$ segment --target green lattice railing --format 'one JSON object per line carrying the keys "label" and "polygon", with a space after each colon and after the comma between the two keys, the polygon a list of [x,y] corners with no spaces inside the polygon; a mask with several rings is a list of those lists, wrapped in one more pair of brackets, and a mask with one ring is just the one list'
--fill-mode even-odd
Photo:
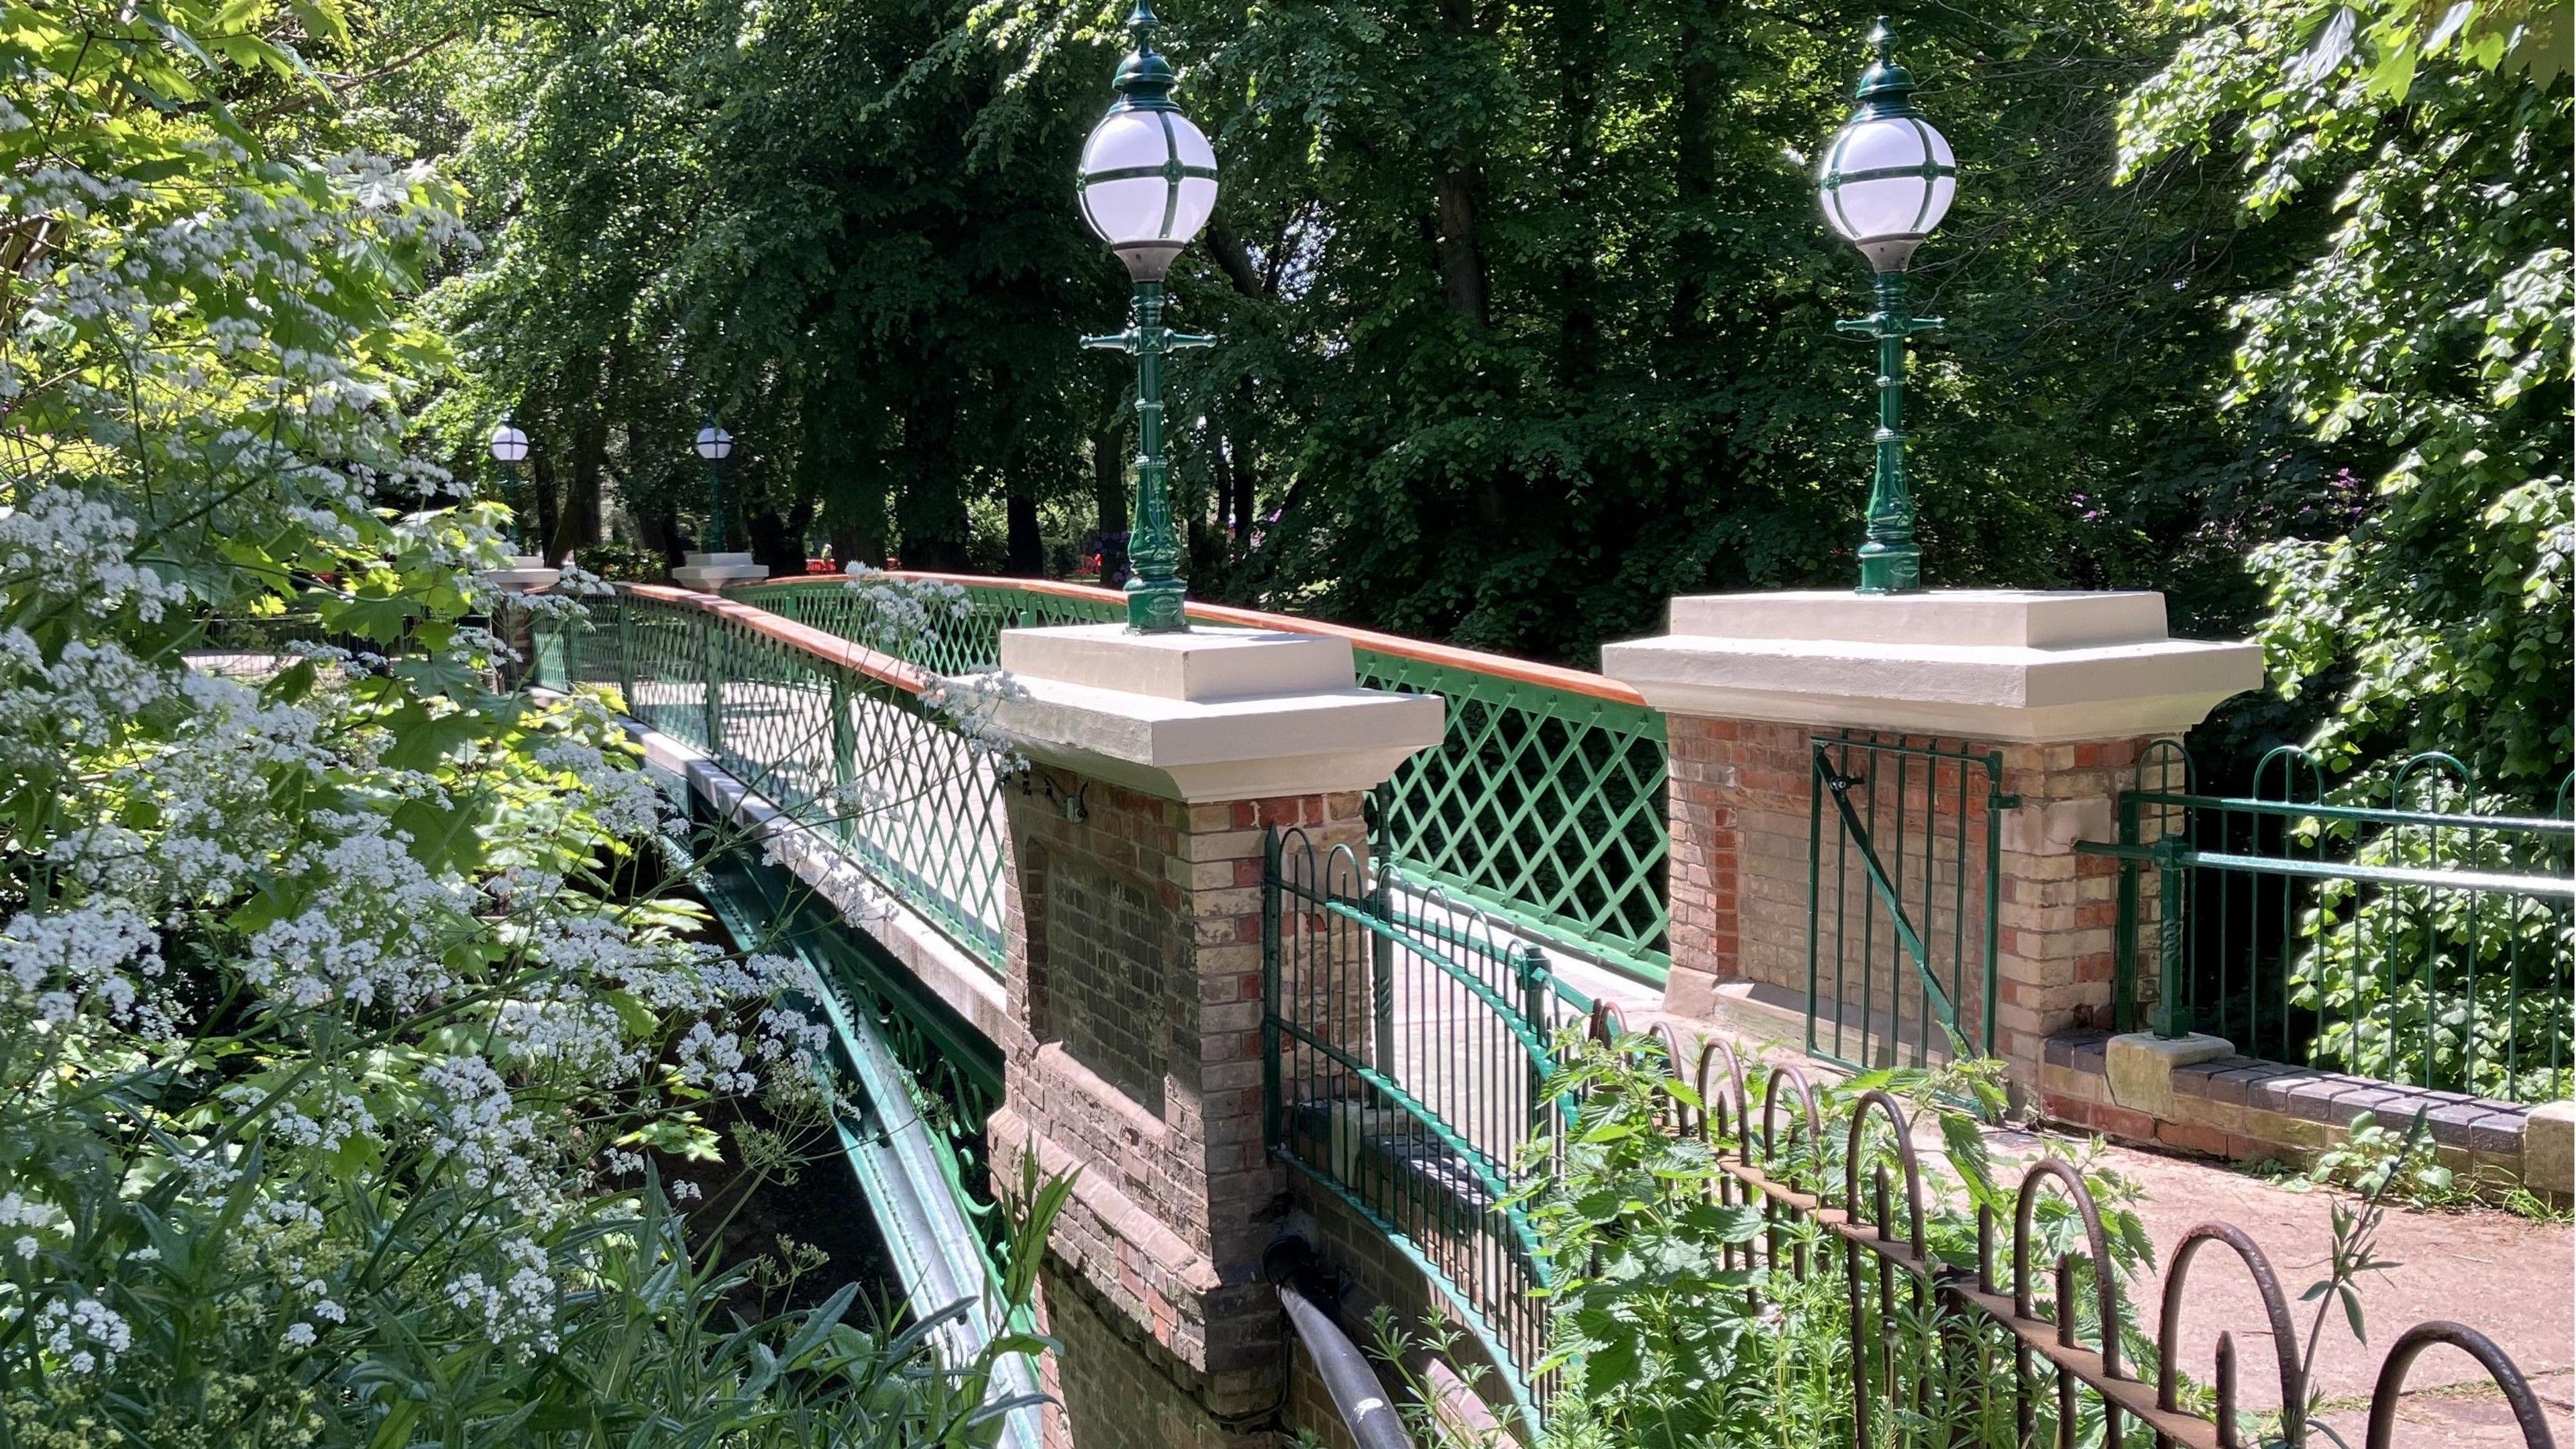
{"label": "green lattice railing", "polygon": [[543,685],[593,683],[617,686],[635,720],[702,750],[789,816],[840,839],[882,884],[996,973],[1002,964],[1005,840],[997,775],[989,757],[920,697],[936,680],[917,668],[749,605],[668,588],[622,585],[615,596],[582,601],[579,617],[543,621],[536,630],[532,675]]}
{"label": "green lattice railing", "polygon": [[[1658,984],[1669,966],[1666,894],[1666,738],[1663,718],[1628,687],[1595,675],[1285,616],[1193,603],[1190,617],[1202,622],[1333,634],[1350,639],[1362,685],[1443,696],[1449,703],[1445,744],[1408,761],[1376,795],[1373,845],[1399,874],[1464,898],[1491,915]],[[971,606],[903,651],[909,662],[944,674],[994,666],[1004,627],[1124,620],[1124,598],[1115,591],[1044,581],[913,575],[940,578],[962,588]],[[754,585],[730,595],[844,639],[877,645],[864,597],[838,578],[813,578]]]}

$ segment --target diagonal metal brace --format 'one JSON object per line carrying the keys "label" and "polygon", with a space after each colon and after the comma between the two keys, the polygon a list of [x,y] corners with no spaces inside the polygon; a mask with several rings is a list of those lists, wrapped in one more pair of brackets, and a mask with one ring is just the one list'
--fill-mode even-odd
{"label": "diagonal metal brace", "polygon": [[1860,777],[1839,775],[1826,763],[1820,750],[1815,757],[1815,767],[1825,784],[1849,839],[1857,846],[1869,884],[1890,913],[1893,927],[1915,968],[1929,1004],[1940,1021],[1954,1036],[1959,1032],[1955,1005],[1930,970],[1927,948],[1900,901],[1871,842],[1870,833],[1848,801],[1847,793]]}

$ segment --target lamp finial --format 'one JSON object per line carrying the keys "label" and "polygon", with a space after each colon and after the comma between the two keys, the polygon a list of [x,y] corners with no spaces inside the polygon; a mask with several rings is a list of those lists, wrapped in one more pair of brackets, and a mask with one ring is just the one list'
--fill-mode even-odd
{"label": "lamp finial", "polygon": [[1146,0],[1135,0],[1126,23],[1131,33],[1133,48],[1118,67],[1112,86],[1117,97],[1111,111],[1144,109],[1155,110],[1177,109],[1170,95],[1176,84],[1176,75],[1167,60],[1154,48],[1153,38],[1161,23]]}

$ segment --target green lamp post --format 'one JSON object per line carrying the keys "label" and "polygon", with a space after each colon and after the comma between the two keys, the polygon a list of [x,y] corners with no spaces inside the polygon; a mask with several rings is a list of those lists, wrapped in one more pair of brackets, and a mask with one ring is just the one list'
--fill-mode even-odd
{"label": "green lamp post", "polygon": [[1187,632],[1184,584],[1177,574],[1182,552],[1173,517],[1163,443],[1160,359],[1168,351],[1211,345],[1213,337],[1175,333],[1162,325],[1165,277],[1172,262],[1208,221],[1218,192],[1213,148],[1172,99],[1175,73],[1151,43],[1158,23],[1145,0],[1137,0],[1128,20],[1135,46],[1115,73],[1116,98],[1085,144],[1076,185],[1085,220],[1128,268],[1135,285],[1131,323],[1122,333],[1083,337],[1084,347],[1114,348],[1134,355],[1137,362],[1139,452],[1134,464],[1137,498],[1127,597],[1131,633]]}
{"label": "green lamp post", "polygon": [[515,422],[514,415],[507,412],[495,426],[488,438],[488,453],[502,468],[505,492],[512,509],[510,539],[513,550],[524,549],[524,530],[519,511],[521,502],[518,469],[530,451],[529,437]]}
{"label": "green lamp post", "polygon": [[726,548],[724,506],[721,473],[722,465],[733,449],[734,439],[710,413],[705,424],[695,437],[694,450],[707,465],[710,502],[710,516],[708,553],[722,554]]}
{"label": "green lamp post", "polygon": [[1874,268],[1876,311],[1866,318],[1837,322],[1837,330],[1869,337],[1879,344],[1879,426],[1875,432],[1876,464],[1860,561],[1860,593],[1897,594],[1921,590],[1920,551],[1914,539],[1915,510],[1907,487],[1902,410],[1907,339],[1938,328],[1942,320],[1909,315],[1904,276],[1914,252],[1946,213],[1955,193],[1956,164],[1949,144],[1912,105],[1913,80],[1893,59],[1894,35],[1883,17],[1868,36],[1876,55],[1855,87],[1857,106],[1826,152],[1818,177],[1819,198],[1828,222],[1866,256]]}

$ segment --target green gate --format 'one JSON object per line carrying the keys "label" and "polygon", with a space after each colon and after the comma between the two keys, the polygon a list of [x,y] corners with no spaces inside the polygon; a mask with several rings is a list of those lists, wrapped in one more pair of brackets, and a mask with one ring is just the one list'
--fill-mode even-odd
{"label": "green gate", "polygon": [[1995,1034],[1999,838],[1994,829],[1995,814],[2018,803],[2001,792],[2002,756],[1924,739],[1849,732],[1811,739],[1812,772],[1807,911],[1806,1045],[1810,1055],[1855,1069],[1918,1064],[1989,1051]]}

